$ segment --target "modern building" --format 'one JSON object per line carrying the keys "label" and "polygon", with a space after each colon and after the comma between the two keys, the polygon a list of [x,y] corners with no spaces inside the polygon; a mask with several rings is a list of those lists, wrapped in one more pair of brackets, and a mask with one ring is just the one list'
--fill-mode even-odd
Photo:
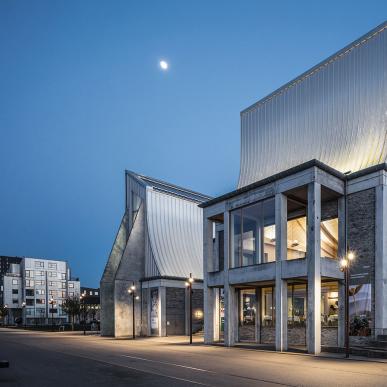
{"label": "modern building", "polygon": [[52,321],[56,324],[66,322],[68,318],[66,314],[62,309],[63,301],[68,297],[80,297],[80,281],[71,279],[70,270],[68,263],[64,261],[22,257],[19,262],[11,264],[3,277],[4,288],[3,299],[3,304],[7,305],[8,315],[8,323],[11,324],[17,322],[17,317],[27,325],[38,325],[51,323]]}
{"label": "modern building", "polygon": [[194,279],[192,299],[193,321],[194,330],[200,330],[203,324],[203,293],[202,289],[203,267],[202,211],[197,205],[210,199],[209,197],[165,182],[127,171],[125,175],[126,195],[125,211],[100,283],[101,297],[101,335],[121,337],[132,335],[134,319],[135,335],[158,336],[189,333],[189,294],[184,283],[191,274]]}
{"label": "modern building", "polygon": [[241,162],[238,189],[199,205],[204,209],[204,287],[205,343],[223,341],[227,347],[244,341],[272,345],[279,351],[294,347],[306,347],[310,353],[318,354],[322,347],[344,347],[345,325],[345,294],[340,259],[354,252],[355,258],[350,263],[350,292],[349,303],[351,343],[359,345],[378,339],[379,335],[387,333],[387,28],[386,22],[256,103],[241,112]]}
{"label": "modern building", "polygon": [[3,278],[6,273],[11,272],[14,270],[12,266],[13,265],[18,265],[21,263],[21,259],[22,258],[18,257],[0,256],[0,307],[3,307],[4,303],[3,302],[3,295],[4,289]]}

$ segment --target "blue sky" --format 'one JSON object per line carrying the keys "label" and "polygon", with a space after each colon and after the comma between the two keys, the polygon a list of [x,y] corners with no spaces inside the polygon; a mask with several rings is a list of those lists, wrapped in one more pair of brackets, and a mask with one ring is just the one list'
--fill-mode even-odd
{"label": "blue sky", "polygon": [[[236,188],[239,170],[239,113],[243,109],[384,21],[387,15],[387,1],[174,1],[0,0],[0,254],[66,259],[84,285],[97,286],[124,210],[124,170],[129,169],[215,196]],[[170,62],[169,72],[161,72],[157,64],[162,57]]]}

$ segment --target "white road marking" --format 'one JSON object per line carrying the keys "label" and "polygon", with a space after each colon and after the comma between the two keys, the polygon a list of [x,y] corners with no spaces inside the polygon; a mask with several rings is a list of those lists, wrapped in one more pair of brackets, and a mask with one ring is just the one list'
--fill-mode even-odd
{"label": "white road marking", "polygon": [[192,367],[179,364],[161,361],[149,359],[138,357],[127,355],[121,355],[121,356],[134,359],[139,360],[156,363],[174,366],[193,370],[203,372],[211,373],[215,374],[216,372],[199,368]]}

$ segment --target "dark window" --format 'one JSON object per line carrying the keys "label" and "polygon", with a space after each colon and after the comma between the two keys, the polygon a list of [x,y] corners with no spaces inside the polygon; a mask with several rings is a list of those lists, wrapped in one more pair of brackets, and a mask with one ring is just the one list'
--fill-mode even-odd
{"label": "dark window", "polygon": [[18,294],[18,289],[12,289],[12,294]]}
{"label": "dark window", "polygon": [[34,306],[34,299],[26,299],[26,305],[29,306]]}
{"label": "dark window", "polygon": [[29,297],[33,297],[34,295],[34,290],[32,289],[26,289],[26,296]]}
{"label": "dark window", "polygon": [[18,299],[13,299],[12,302],[13,304],[17,304],[18,303]]}

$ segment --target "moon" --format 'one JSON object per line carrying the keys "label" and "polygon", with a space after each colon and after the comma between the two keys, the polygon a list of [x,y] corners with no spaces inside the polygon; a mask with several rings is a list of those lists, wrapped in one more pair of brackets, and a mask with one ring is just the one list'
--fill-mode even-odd
{"label": "moon", "polygon": [[161,60],[159,63],[161,69],[165,71],[167,70],[169,66],[167,62],[165,60]]}

